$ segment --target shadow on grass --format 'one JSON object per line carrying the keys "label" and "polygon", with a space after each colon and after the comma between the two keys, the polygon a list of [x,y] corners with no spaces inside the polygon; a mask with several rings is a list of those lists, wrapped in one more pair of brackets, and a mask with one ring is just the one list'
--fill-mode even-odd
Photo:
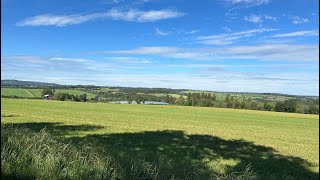
{"label": "shadow on grass", "polygon": [[[244,170],[249,163],[259,179],[318,179],[320,175],[309,170],[314,165],[301,158],[297,157],[281,155],[273,148],[254,144],[255,143],[243,140],[226,140],[215,136],[205,135],[192,135],[186,134],[182,131],[170,130],[163,131],[150,131],[134,133],[102,134],[104,135],[88,135],[84,137],[74,137],[64,138],[65,141],[72,141],[75,145],[85,143],[95,144],[93,147],[98,149],[102,153],[110,154],[119,161],[123,167],[136,161],[141,161],[150,162],[157,165],[160,174],[165,174],[162,179],[169,179],[174,173],[176,178],[203,179],[208,179],[212,173],[217,173],[213,168],[224,169],[226,173]],[[80,126],[72,126],[53,123],[25,123],[21,124],[13,124],[13,126],[25,126],[36,132],[45,127],[51,133],[62,137],[66,134],[70,134],[74,131],[89,131],[102,127]],[[214,162],[220,162],[216,166]]]}
{"label": "shadow on grass", "polygon": [[11,117],[18,117],[18,115],[5,115],[1,114],[1,117],[6,117],[4,118]]}
{"label": "shadow on grass", "polygon": [[8,180],[20,180],[18,179],[25,180],[32,180],[36,179],[36,177],[29,175],[31,176],[22,176],[24,177],[17,176],[13,174],[4,174],[1,170],[1,179]]}
{"label": "shadow on grass", "polygon": [[76,135],[79,133],[89,131],[94,131],[100,129],[105,128],[104,126],[92,125],[66,125],[62,123],[56,122],[41,122],[37,123],[8,123],[7,126],[17,127],[21,127],[27,128],[35,132],[38,132],[43,129],[47,132],[54,136],[62,137],[68,135]]}

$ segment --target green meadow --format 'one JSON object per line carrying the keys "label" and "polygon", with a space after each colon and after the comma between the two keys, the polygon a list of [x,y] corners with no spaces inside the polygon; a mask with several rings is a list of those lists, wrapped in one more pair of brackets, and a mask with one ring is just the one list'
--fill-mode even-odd
{"label": "green meadow", "polygon": [[[42,128],[55,138],[64,143],[69,143],[76,148],[88,143],[101,157],[111,157],[118,164],[114,168],[120,178],[135,176],[138,179],[225,179],[220,175],[236,172],[242,172],[249,166],[255,174],[256,179],[317,179],[319,175],[319,115],[313,115],[219,108],[189,107],[184,106],[138,105],[98,103],[89,103],[16,99],[1,98],[1,121],[5,126],[17,128],[26,127],[33,133],[39,133]],[[10,175],[10,166],[7,171]]]}
{"label": "green meadow", "polygon": [[[8,96],[14,96],[28,98],[40,98],[42,89],[37,89],[19,88],[1,88],[1,95]],[[72,94],[76,95],[87,94],[87,98],[91,98],[95,97],[95,94],[85,92],[80,90],[72,89],[56,89],[55,92],[60,92]]]}

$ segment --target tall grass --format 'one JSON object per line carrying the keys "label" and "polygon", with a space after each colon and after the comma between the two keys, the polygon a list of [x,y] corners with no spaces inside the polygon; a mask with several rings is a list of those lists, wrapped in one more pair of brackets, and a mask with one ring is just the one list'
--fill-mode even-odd
{"label": "tall grass", "polygon": [[3,175],[13,175],[18,178],[45,179],[111,179],[115,178],[117,173],[115,166],[111,157],[102,157],[90,147],[85,145],[79,148],[76,147],[69,144],[62,143],[56,140],[49,134],[43,130],[38,133],[31,133],[28,129],[22,128],[13,128],[6,125],[1,125],[1,169]]}
{"label": "tall grass", "polygon": [[[101,153],[94,149],[94,144],[85,144],[76,146],[71,143],[65,143],[58,139],[52,136],[43,129],[37,133],[32,132],[26,128],[1,124],[1,178],[22,179],[99,179],[166,179],[163,177],[172,177],[169,179],[197,179],[197,172],[187,172],[184,177],[175,177],[175,174],[167,174],[173,172],[163,172],[160,165],[151,162],[147,162],[142,158],[129,160],[126,166],[120,166],[120,162],[110,155],[106,156],[106,152]],[[208,179],[230,180],[234,179],[238,180],[243,179],[255,179],[256,177],[249,167],[241,173],[223,174],[217,174],[213,173]]]}

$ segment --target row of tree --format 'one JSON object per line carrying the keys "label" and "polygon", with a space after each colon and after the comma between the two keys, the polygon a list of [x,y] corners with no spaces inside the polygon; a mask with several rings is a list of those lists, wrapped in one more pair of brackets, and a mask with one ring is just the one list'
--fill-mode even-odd
{"label": "row of tree", "polygon": [[241,109],[262,110],[268,111],[287,112],[295,112],[309,114],[319,114],[319,105],[316,101],[308,102],[300,102],[294,99],[289,99],[284,101],[274,102],[263,102],[255,101],[250,98],[244,98],[246,97],[239,98],[235,98],[229,95],[228,94],[224,100],[217,100],[215,95],[210,93],[204,94],[206,93],[189,93],[185,99],[182,95],[173,102],[177,105],[192,106],[214,107],[231,108]]}
{"label": "row of tree", "polygon": [[50,100],[51,99],[63,101],[67,101],[67,100],[71,101],[82,102],[86,102],[87,100],[87,95],[85,93],[80,95],[76,95],[62,92],[56,92],[56,94],[54,89],[43,89],[41,93],[43,95],[41,96],[48,95],[49,95]]}
{"label": "row of tree", "polygon": [[[126,100],[130,104],[134,101],[138,103],[145,103],[145,101],[151,101],[164,102],[172,104],[187,106],[217,107],[228,108],[244,109],[259,110],[271,111],[284,112],[295,112],[309,114],[319,114],[319,105],[318,101],[314,100],[310,100],[306,102],[299,101],[292,99],[276,102],[265,102],[255,101],[250,98],[243,97],[241,98],[236,98],[228,94],[224,100],[217,100],[215,93],[195,93],[181,94],[179,98],[175,98],[169,95],[159,97],[151,94],[135,93],[131,93],[141,88],[128,88],[130,92],[129,93],[119,92],[108,92],[98,91],[96,97],[91,99],[91,101],[121,101]],[[42,91],[42,95],[47,94],[53,97],[53,99],[64,101],[67,100],[76,101],[80,101],[84,102],[87,101],[86,93],[80,96],[71,94],[58,92],[59,93],[54,93],[54,90],[49,89],[45,89]],[[156,89],[143,89],[147,92],[152,92]]]}

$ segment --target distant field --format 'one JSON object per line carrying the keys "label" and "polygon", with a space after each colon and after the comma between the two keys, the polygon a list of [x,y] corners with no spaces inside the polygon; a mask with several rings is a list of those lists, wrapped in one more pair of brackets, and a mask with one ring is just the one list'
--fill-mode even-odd
{"label": "distant field", "polygon": [[[243,97],[248,98],[250,98],[254,100],[266,100],[279,101],[283,101],[287,99],[290,99],[290,97],[270,95],[262,94],[257,94],[253,93],[248,94],[232,92],[214,92],[215,96],[216,95],[217,100],[222,101],[226,98],[228,94],[235,99],[242,99]],[[201,92],[208,93],[213,93],[213,92],[204,91],[196,90],[191,90],[187,91],[182,91],[182,93],[203,93]]]}
{"label": "distant field", "polygon": [[[15,88],[1,88],[1,95],[10,96],[27,97],[27,98],[36,97],[41,97],[41,93],[42,89],[33,89]],[[85,91],[67,89],[56,89],[56,92],[63,92],[76,95],[80,95],[85,93],[87,94],[87,98],[91,98],[95,97],[95,94],[84,92]]]}
{"label": "distant field", "polygon": [[107,92],[114,91],[115,92],[119,92],[119,89],[103,88],[102,88],[99,90],[96,91]]}
{"label": "distant field", "polygon": [[74,142],[96,142],[95,148],[100,148],[116,156],[125,164],[133,158],[142,157],[145,161],[160,164],[168,172],[178,173],[177,177],[185,172],[186,165],[193,167],[199,171],[198,175],[205,175],[210,170],[221,173],[242,170],[250,163],[260,179],[284,179],[288,178],[299,179],[317,178],[319,174],[319,115],[296,114],[235,109],[187,107],[184,106],[127,105],[100,103],[88,103],[15,99],[9,99],[1,98],[1,109],[2,123],[11,123],[23,125],[37,131],[45,127],[54,135],[65,138]]}
{"label": "distant field", "polygon": [[[159,97],[163,97],[169,95],[175,98],[179,98],[181,96],[178,94],[172,94],[158,93],[152,93],[149,95],[153,95]],[[185,98],[188,96],[183,96]]]}
{"label": "distant field", "polygon": [[31,97],[41,97],[41,90],[43,89],[30,89],[14,88],[1,88],[1,95],[11,96],[26,97],[30,98]]}

